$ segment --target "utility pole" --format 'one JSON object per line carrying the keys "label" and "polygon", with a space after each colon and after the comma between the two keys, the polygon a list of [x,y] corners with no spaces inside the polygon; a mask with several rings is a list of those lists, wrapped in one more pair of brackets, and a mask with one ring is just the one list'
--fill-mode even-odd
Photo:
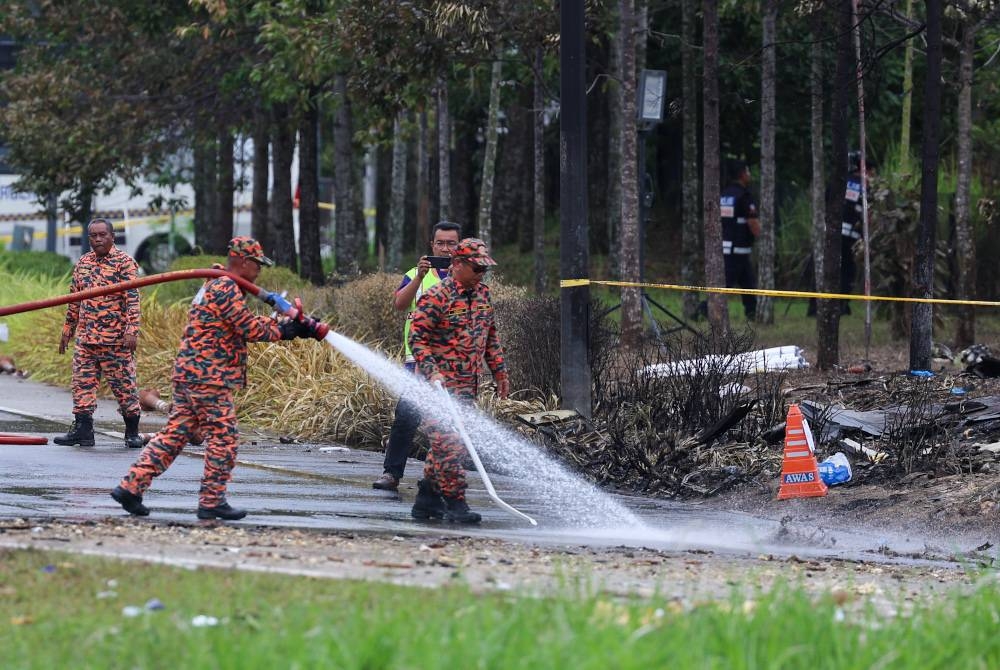
{"label": "utility pole", "polygon": [[[564,0],[560,4],[560,276],[564,279],[589,279],[589,243],[587,214],[585,62],[584,58],[585,18],[584,0]],[[563,408],[575,410],[589,419],[592,413],[591,378],[589,351],[590,294],[588,285],[561,288],[561,390]]]}

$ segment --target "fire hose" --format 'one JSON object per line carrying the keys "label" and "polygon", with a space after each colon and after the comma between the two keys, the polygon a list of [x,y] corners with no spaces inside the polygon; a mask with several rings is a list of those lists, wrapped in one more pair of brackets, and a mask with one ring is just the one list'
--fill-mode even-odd
{"label": "fire hose", "polygon": [[[241,288],[273,307],[276,312],[294,320],[302,321],[314,332],[316,339],[323,339],[329,331],[329,326],[305,315],[299,300],[288,301],[282,295],[268,291],[245,279],[227,271],[216,269],[190,269],[156,274],[132,280],[39,300],[4,307],[0,307],[0,317],[48,308],[70,303],[167,282],[198,278],[209,278],[228,277],[235,281]],[[26,436],[0,433],[0,444],[47,444],[47,438],[36,436]]]}

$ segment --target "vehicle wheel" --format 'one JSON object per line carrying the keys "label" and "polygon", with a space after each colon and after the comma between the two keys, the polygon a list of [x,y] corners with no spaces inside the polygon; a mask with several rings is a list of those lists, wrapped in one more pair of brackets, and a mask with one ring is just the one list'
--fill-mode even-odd
{"label": "vehicle wheel", "polygon": [[174,249],[172,250],[169,243],[169,238],[167,234],[154,235],[143,244],[137,259],[147,274],[159,273],[169,271],[172,263],[178,256],[191,254],[191,248],[187,240],[180,236],[175,235],[174,242]]}

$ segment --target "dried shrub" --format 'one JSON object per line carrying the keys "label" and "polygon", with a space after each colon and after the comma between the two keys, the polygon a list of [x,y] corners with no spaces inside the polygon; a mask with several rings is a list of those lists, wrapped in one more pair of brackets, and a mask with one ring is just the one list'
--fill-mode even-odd
{"label": "dried shrub", "polygon": [[895,406],[889,409],[883,439],[886,451],[893,456],[897,471],[906,474],[921,470],[936,471],[942,458],[950,451],[947,437],[949,422],[941,421],[943,414],[942,407],[934,402],[935,391],[932,385],[921,381],[912,384],[904,382],[903,387],[891,395]]}
{"label": "dried shrub", "polygon": [[405,312],[395,310],[392,304],[392,297],[401,280],[399,276],[380,272],[359,278],[332,290],[331,301],[334,325],[337,331],[351,338],[393,353],[401,352],[403,327]]}
{"label": "dried shrub", "polygon": [[500,337],[505,350],[505,357],[509,370],[512,389],[525,392],[530,396],[544,399],[560,395],[560,307],[558,297],[495,297],[494,304]]}

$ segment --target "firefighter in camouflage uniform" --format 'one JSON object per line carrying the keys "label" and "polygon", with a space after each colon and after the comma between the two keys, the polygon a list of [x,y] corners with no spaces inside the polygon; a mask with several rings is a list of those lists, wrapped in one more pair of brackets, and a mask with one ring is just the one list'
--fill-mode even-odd
{"label": "firefighter in camouflage uniform", "polygon": [[[220,277],[207,280],[193,300],[174,370],[174,403],[166,427],[152,438],[111,496],[130,514],[144,516],[150,513],[141,500],[153,479],[169,467],[196,430],[202,435],[205,446],[204,472],[201,484],[197,515],[199,519],[239,520],[247,511],[231,507],[226,500],[226,486],[236,461],[238,434],[233,392],[246,384],[247,342],[316,337],[314,321],[290,320],[279,322],[271,318],[253,314],[246,305],[244,291],[231,277]],[[262,265],[272,265],[257,241],[248,237],[237,237],[230,242],[226,270],[251,282],[256,280]]]}
{"label": "firefighter in camouflage uniform", "polygon": [[[505,398],[509,391],[509,381],[496,326],[489,287],[480,281],[488,268],[496,264],[482,240],[467,237],[454,249],[449,276],[421,296],[413,315],[409,341],[419,375],[431,382],[438,381],[460,401],[473,402],[477,393],[479,374],[488,368],[494,377],[499,398]],[[466,482],[464,464],[467,453],[459,437],[451,426],[430,418],[424,423],[431,446],[424,467],[424,479],[418,482],[418,493],[410,515],[418,519],[442,518],[459,523],[478,523],[482,516],[470,510],[465,499]]]}
{"label": "firefighter in camouflage uniform", "polygon": [[[125,444],[134,449],[143,445],[138,429],[140,410],[136,381],[135,354],[140,326],[140,305],[138,289],[126,291],[69,303],[59,345],[59,353],[63,354],[75,334],[76,339],[72,367],[73,425],[67,434],[53,439],[57,445],[95,446],[92,416],[97,406],[97,392],[101,378],[105,379],[117,402],[125,424]],[[107,219],[97,218],[88,223],[87,233],[91,250],[81,256],[73,271],[70,289],[73,293],[136,279],[139,265],[128,255],[114,246],[114,228]]]}

